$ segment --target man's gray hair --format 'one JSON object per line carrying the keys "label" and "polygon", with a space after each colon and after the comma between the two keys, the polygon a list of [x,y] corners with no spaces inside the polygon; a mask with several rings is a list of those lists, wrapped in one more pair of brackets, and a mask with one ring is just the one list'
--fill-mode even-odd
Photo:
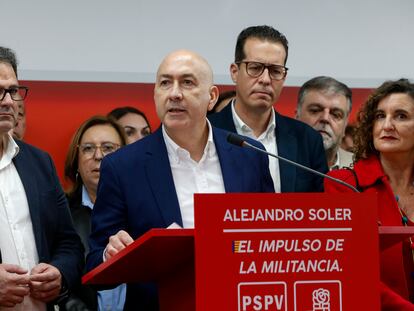
{"label": "man's gray hair", "polygon": [[319,76],[309,80],[303,84],[299,91],[298,98],[297,106],[297,110],[298,114],[300,114],[304,99],[308,91],[313,90],[325,92],[332,94],[337,94],[345,96],[348,104],[348,108],[347,115],[349,115],[351,111],[352,107],[352,91],[348,86],[341,82],[331,77],[325,76]]}

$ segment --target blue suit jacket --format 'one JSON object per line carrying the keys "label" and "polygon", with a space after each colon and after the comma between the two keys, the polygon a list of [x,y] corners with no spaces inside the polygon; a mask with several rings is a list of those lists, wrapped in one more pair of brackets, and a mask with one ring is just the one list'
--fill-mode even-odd
{"label": "blue suit jacket", "polygon": [[[126,231],[135,239],[152,228],[165,228],[174,222],[182,225],[182,219],[167,152],[160,127],[155,133],[104,158],[101,167],[101,173],[97,197],[92,214],[92,233],[90,239],[90,252],[87,258],[87,268],[91,269],[102,263],[103,252],[108,242],[108,237],[115,234],[121,229]],[[229,144],[226,140],[228,132],[213,128],[213,136],[221,167],[226,192],[274,192],[273,184],[268,167],[268,158],[254,151]],[[126,303],[125,308],[133,310],[157,310],[156,297],[148,288],[128,284]],[[263,148],[259,143],[248,140],[256,145]]]}
{"label": "blue suit jacket", "polygon": [[[53,162],[49,155],[42,151],[21,141],[16,141],[20,149],[18,154],[13,161],[21,180],[26,193],[34,234],[36,246],[39,258],[39,262],[49,263],[58,269],[61,273],[68,286],[72,287],[80,281],[84,264],[83,252],[83,248],[79,237],[74,230],[69,210],[66,199],[59,182]],[[53,306],[49,305],[48,310]]]}
{"label": "blue suit jacket", "polygon": [[[276,112],[275,114],[276,122],[276,126],[275,133],[278,152],[278,155],[306,166],[323,173],[328,173],[328,168],[321,135],[312,128],[306,124],[297,120],[283,116]],[[296,167],[286,162],[279,160],[279,164],[281,185],[281,192],[323,192],[323,178]],[[220,112],[208,115],[208,118],[213,126],[237,133],[233,120],[231,107],[231,103]]]}

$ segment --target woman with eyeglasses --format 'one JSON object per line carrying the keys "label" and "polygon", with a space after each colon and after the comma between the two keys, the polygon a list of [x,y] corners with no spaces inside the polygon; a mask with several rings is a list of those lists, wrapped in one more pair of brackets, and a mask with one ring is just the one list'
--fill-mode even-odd
{"label": "woman with eyeglasses", "polygon": [[[354,149],[356,161],[353,169],[332,170],[329,174],[357,187],[363,192],[377,193],[378,197],[378,221],[380,226],[414,226],[414,85],[404,78],[396,81],[387,81],[374,91],[362,108],[358,117],[358,126],[355,133]],[[381,304],[381,310],[414,310],[414,238],[409,238],[380,252]],[[325,184],[325,192],[346,192],[351,190],[343,186],[326,179]]]}
{"label": "woman with eyeglasses", "polygon": [[[88,245],[88,239],[91,229],[91,212],[96,199],[97,188],[100,175],[100,167],[103,157],[115,151],[126,144],[126,142],[123,130],[113,119],[103,116],[93,116],[82,124],[75,133],[70,144],[65,163],[65,178],[70,181],[71,187],[67,192],[67,196],[75,228],[80,236],[85,249],[85,257],[89,250]],[[74,290],[66,305],[66,311],[91,310],[109,310],[122,310],[125,298],[125,285],[121,286],[111,290],[97,292],[88,286],[81,286]]]}

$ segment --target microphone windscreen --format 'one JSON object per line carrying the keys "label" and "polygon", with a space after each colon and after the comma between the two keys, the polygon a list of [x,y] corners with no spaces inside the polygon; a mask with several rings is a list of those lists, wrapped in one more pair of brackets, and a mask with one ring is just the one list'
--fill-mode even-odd
{"label": "microphone windscreen", "polygon": [[238,135],[233,133],[229,133],[227,137],[227,141],[231,144],[236,145],[242,147],[243,147],[244,142],[243,138]]}

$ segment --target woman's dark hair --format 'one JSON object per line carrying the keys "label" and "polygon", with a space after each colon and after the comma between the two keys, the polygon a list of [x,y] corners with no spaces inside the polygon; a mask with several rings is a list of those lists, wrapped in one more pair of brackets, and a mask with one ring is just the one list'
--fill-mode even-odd
{"label": "woman's dark hair", "polygon": [[143,112],[136,108],[129,106],[123,106],[125,107],[120,107],[116,108],[109,112],[107,116],[110,117],[115,118],[113,119],[118,120],[127,114],[130,113],[136,114],[142,116],[148,125],[148,126],[151,132],[151,127],[149,122],[146,116]]}

